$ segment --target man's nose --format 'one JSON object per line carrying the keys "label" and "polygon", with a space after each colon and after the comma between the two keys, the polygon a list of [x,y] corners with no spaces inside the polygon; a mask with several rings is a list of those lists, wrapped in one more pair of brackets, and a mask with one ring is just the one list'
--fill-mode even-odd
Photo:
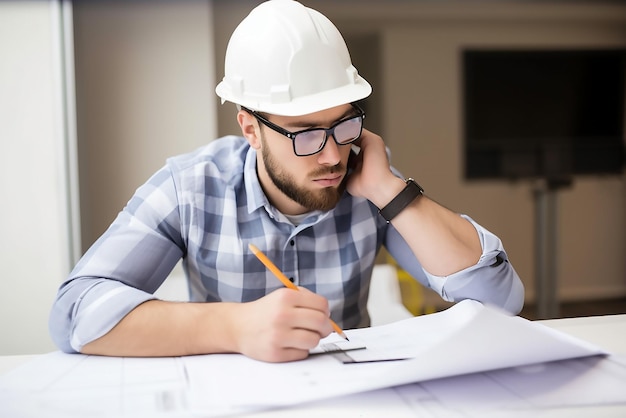
{"label": "man's nose", "polygon": [[327,135],[326,142],[321,150],[318,155],[318,160],[320,164],[329,165],[337,165],[341,160],[341,156],[339,150],[339,146],[336,142],[333,135]]}

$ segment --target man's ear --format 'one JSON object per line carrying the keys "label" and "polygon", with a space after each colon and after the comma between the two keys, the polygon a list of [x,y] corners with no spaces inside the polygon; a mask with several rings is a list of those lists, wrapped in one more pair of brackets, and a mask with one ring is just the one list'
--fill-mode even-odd
{"label": "man's ear", "polygon": [[256,149],[260,149],[261,145],[259,126],[256,118],[249,113],[242,109],[238,111],[237,116],[237,120],[240,126],[243,135],[247,140],[249,142],[250,146]]}

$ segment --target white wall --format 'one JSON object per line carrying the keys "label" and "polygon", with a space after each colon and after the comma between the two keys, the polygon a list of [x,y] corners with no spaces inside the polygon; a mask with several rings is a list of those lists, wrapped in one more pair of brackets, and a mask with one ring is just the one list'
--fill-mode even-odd
{"label": "white wall", "polygon": [[0,209],[0,355],[41,353],[55,349],[48,335],[47,324],[49,310],[59,284],[65,277],[74,261],[72,222],[70,194],[71,186],[69,152],[73,147],[67,142],[72,132],[68,128],[64,97],[65,89],[63,68],[61,6],[57,1],[0,2],[0,194],[2,203]]}

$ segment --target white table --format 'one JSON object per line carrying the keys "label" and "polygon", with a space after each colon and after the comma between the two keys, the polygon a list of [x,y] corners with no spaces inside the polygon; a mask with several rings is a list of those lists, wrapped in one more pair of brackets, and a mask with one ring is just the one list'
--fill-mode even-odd
{"label": "white table", "polygon": [[558,330],[600,346],[610,352],[616,354],[626,356],[626,313],[619,315],[613,315],[573,318],[547,320],[539,322]]}

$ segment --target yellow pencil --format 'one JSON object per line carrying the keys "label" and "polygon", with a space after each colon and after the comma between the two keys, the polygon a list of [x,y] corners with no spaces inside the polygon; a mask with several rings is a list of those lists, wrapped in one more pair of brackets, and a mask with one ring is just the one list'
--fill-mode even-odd
{"label": "yellow pencil", "polygon": [[[298,290],[298,287],[289,280],[271,260],[253,244],[249,244],[249,248],[254,254],[275,276],[287,287],[294,290]],[[330,322],[336,333],[346,340],[349,341],[347,337],[343,331],[333,320],[329,318]]]}

